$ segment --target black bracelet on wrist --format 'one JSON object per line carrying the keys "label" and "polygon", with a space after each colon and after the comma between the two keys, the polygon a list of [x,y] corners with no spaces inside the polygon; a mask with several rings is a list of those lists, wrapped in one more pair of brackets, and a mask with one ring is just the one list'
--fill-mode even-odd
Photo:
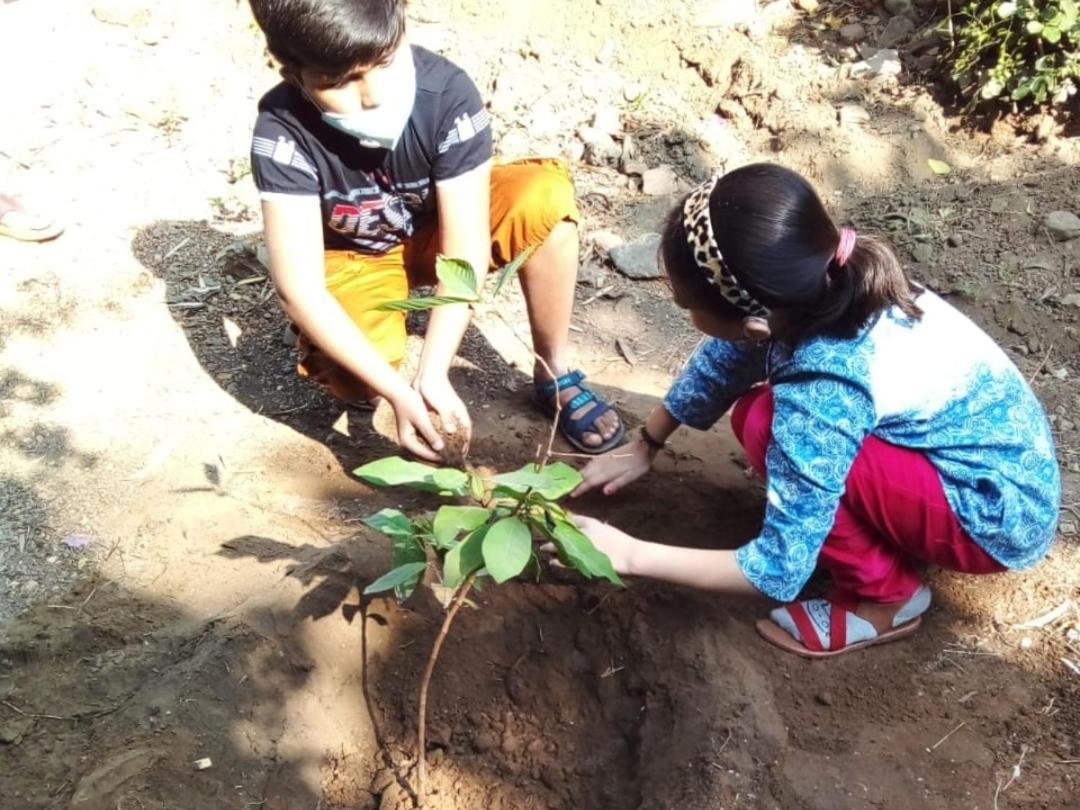
{"label": "black bracelet on wrist", "polygon": [[640,429],[640,435],[643,442],[649,447],[657,451],[661,450],[666,446],[666,442],[662,442],[657,440],[650,435],[645,425],[642,425]]}

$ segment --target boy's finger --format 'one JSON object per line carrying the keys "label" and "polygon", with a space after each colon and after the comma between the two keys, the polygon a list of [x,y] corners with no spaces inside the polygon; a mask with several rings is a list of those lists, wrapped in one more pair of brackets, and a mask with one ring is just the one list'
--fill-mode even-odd
{"label": "boy's finger", "polygon": [[401,433],[400,442],[404,448],[417,457],[428,461],[437,462],[441,460],[439,454],[426,445],[419,438],[413,428],[410,426]]}
{"label": "boy's finger", "polygon": [[441,452],[444,447],[444,443],[440,435],[426,414],[424,414],[422,419],[416,427],[420,436],[431,448],[437,452]]}

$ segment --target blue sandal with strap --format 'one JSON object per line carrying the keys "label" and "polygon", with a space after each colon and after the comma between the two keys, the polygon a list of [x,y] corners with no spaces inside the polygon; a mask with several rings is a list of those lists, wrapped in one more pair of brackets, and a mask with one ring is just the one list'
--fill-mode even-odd
{"label": "blue sandal with strap", "polygon": [[[535,396],[539,405],[551,414],[555,413],[554,399],[560,391],[577,386],[580,392],[562,406],[558,426],[564,438],[576,449],[586,454],[602,454],[619,445],[625,434],[625,428],[621,420],[617,432],[597,446],[591,446],[584,443],[583,438],[586,433],[602,434],[595,426],[598,419],[613,408],[583,384],[586,376],[582,370],[574,370],[556,379],[541,383],[534,383]],[[592,407],[579,417],[572,419],[572,414],[591,403]]]}

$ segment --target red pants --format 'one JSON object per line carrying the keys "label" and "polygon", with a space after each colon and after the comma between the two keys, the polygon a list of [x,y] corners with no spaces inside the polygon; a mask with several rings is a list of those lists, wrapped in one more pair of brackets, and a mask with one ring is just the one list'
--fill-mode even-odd
{"label": "red pants", "polygon": [[[887,603],[907,601],[922,581],[921,569],[926,562],[951,570],[974,574],[996,573],[1007,570],[980,548],[960,526],[947,500],[937,471],[921,452],[902,448],[870,436],[865,440],[848,475],[832,529],[820,553],[819,565],[831,573],[834,586],[833,596]],[[757,472],[764,477],[766,452],[772,433],[773,403],[771,388],[765,384],[744,395],[736,404],[731,415],[732,428]]]}

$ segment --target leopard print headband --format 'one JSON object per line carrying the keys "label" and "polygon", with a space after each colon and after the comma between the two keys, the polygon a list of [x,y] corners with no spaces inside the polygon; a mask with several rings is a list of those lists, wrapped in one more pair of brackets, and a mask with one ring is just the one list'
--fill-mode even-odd
{"label": "leopard print headband", "polygon": [[711,221],[710,206],[711,193],[719,180],[719,175],[697,187],[688,197],[684,206],[684,222],[688,243],[699,267],[706,273],[708,281],[718,289],[723,298],[749,317],[767,318],[770,311],[743,288],[722,257],[716,241]]}

